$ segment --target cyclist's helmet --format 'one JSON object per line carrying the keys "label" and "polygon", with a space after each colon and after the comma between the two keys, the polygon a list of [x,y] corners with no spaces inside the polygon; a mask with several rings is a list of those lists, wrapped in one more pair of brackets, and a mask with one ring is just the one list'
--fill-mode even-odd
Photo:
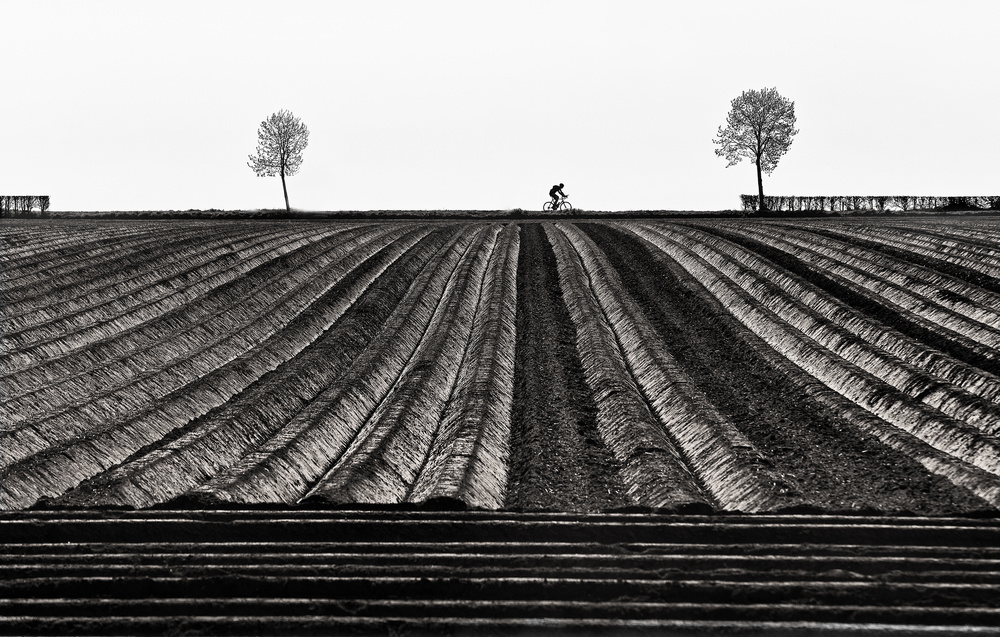
{"label": "cyclist's helmet", "polygon": [[561,182],[559,185],[560,188],[563,188],[564,186],[563,182],[562,184]]}

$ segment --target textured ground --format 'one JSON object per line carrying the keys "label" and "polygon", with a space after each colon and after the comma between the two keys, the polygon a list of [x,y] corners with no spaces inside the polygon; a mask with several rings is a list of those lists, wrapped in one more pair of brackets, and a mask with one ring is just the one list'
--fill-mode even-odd
{"label": "textured ground", "polygon": [[16,510],[34,505],[124,507],[193,503],[208,507],[316,502],[332,505],[452,502],[449,506],[586,512],[637,507],[672,510],[883,512],[934,515],[995,511],[1000,500],[1000,278],[1000,225],[990,220],[747,222],[746,221],[515,223],[378,222],[16,221],[4,222],[0,469],[0,507]]}
{"label": "textured ground", "polygon": [[891,221],[471,222],[6,221],[0,224],[0,605],[2,634],[548,634],[707,634],[991,633],[998,629],[1000,501],[1000,224],[992,219]]}
{"label": "textured ground", "polygon": [[855,635],[995,634],[1000,626],[996,600],[1000,590],[1000,529],[995,520],[784,516],[702,516],[468,513],[207,512],[145,511],[118,515],[83,513],[0,514],[0,600],[0,634],[307,634],[448,635],[630,634]]}

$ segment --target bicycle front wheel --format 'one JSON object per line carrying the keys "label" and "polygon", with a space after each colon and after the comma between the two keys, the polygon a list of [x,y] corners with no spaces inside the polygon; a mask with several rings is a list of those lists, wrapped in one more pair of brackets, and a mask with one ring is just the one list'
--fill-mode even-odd
{"label": "bicycle front wheel", "polygon": [[559,211],[572,212],[574,209],[571,203],[567,201],[563,201],[559,204],[558,209]]}

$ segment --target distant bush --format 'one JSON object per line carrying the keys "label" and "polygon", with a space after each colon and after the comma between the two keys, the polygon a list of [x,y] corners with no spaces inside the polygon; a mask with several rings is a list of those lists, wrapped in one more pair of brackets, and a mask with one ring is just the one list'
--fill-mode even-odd
{"label": "distant bush", "polygon": [[[843,195],[839,196],[764,196],[765,209],[774,212],[858,212],[881,213],[893,211],[926,210],[1000,210],[1000,196],[934,196]],[[758,195],[742,194],[741,199],[742,209],[747,212],[758,210]]]}

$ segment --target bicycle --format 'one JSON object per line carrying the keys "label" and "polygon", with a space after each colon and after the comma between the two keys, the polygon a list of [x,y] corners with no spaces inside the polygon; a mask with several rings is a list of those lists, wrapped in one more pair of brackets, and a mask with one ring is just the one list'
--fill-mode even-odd
{"label": "bicycle", "polygon": [[551,200],[546,201],[542,208],[543,211],[557,211],[572,212],[574,209],[572,205],[568,200],[568,196],[561,198],[554,206]]}

